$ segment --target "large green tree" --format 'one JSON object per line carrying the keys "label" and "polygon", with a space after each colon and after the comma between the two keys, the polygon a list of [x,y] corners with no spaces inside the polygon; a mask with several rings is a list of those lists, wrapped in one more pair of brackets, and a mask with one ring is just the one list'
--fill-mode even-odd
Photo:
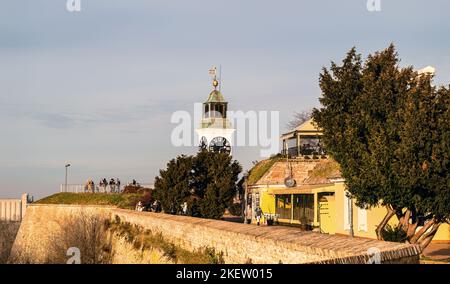
{"label": "large green tree", "polygon": [[194,156],[180,156],[170,161],[167,166],[167,169],[160,171],[160,176],[156,177],[155,182],[155,197],[160,200],[166,213],[177,214],[180,210],[181,206],[184,202],[188,202],[191,215],[199,216],[204,218],[219,219],[223,216],[225,209],[229,207],[232,203],[233,199],[237,192],[237,184],[238,177],[242,169],[237,161],[233,161],[231,156],[225,153],[219,153],[202,150]]}
{"label": "large green tree", "polygon": [[[392,44],[387,49],[368,56],[364,63],[354,48],[350,50],[340,66],[332,62],[330,70],[324,68],[320,76],[320,86],[323,94],[320,100],[322,107],[313,111],[313,118],[324,131],[323,140],[329,152],[340,165],[348,189],[352,196],[356,198],[358,206],[367,208],[380,205],[387,206],[387,214],[376,229],[378,238],[382,239],[382,233],[386,225],[394,215],[399,219],[399,226],[406,234],[409,242],[421,244],[422,248],[429,244],[441,223],[447,222],[450,215],[450,183],[448,174],[449,164],[449,89],[443,87],[437,90],[432,84],[432,76],[428,74],[417,74],[412,67],[402,68],[398,66],[399,58]],[[424,227],[417,231],[419,225]]]}
{"label": "large green tree", "polygon": [[155,188],[153,192],[156,199],[160,201],[163,209],[166,213],[173,214],[177,214],[179,211],[184,201],[191,195],[192,179],[193,156],[180,155],[175,159],[170,160],[165,170],[160,170],[160,175],[155,178]]}

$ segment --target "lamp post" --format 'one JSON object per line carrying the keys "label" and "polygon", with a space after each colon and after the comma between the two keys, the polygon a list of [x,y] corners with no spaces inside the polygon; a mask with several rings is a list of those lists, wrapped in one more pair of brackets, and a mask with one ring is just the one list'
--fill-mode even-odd
{"label": "lamp post", "polygon": [[244,174],[244,200],[243,205],[244,207],[242,211],[244,216],[243,217],[243,222],[246,223],[247,221],[247,214],[248,216],[247,207],[247,198],[248,190],[247,192],[248,182],[248,172],[247,172],[245,173]]}
{"label": "lamp post", "polygon": [[349,214],[348,212],[349,220],[349,233],[350,237],[354,237],[353,220],[353,206],[352,197],[350,193],[348,193],[348,202]]}
{"label": "lamp post", "polygon": [[65,192],[67,192],[67,188],[68,172],[68,167],[72,166],[68,163],[65,165]]}

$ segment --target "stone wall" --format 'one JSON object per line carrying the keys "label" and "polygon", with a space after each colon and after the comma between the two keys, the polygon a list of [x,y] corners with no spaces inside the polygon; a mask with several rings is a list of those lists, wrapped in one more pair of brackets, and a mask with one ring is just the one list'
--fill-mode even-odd
{"label": "stone wall", "polygon": [[[12,258],[24,253],[32,258],[34,262],[45,262],[49,245],[51,241],[50,234],[58,231],[66,219],[75,214],[102,214],[113,219],[120,218],[121,222],[127,222],[137,225],[154,233],[160,233],[168,240],[185,249],[192,251],[206,247],[212,247],[219,252],[223,252],[225,263],[364,263],[369,259],[368,250],[374,248],[381,253],[381,261],[385,263],[418,263],[419,250],[417,246],[363,239],[353,239],[343,236],[334,236],[310,232],[302,232],[296,228],[281,226],[259,226],[188,217],[145,212],[140,212],[101,206],[53,205],[31,205],[22,224],[12,250]],[[151,262],[143,253],[138,254],[140,259],[135,259],[133,248],[127,246],[125,242],[115,241],[112,248],[116,252],[113,263],[140,263]]]}
{"label": "stone wall", "polygon": [[55,236],[61,233],[62,228],[75,216],[79,216],[83,214],[86,216],[95,215],[110,218],[113,207],[107,206],[93,206],[71,205],[52,205],[30,204],[28,206],[26,214],[22,222],[11,251],[9,262],[30,263],[48,263],[50,254],[54,248],[53,242],[55,241]]}

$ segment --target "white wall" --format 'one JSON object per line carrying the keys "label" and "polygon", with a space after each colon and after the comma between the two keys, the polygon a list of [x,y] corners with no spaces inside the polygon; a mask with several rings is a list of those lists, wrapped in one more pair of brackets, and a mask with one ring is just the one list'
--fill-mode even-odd
{"label": "white wall", "polygon": [[20,222],[25,214],[26,205],[27,205],[28,196],[27,194],[23,194],[21,199],[0,199],[0,221],[16,222]]}

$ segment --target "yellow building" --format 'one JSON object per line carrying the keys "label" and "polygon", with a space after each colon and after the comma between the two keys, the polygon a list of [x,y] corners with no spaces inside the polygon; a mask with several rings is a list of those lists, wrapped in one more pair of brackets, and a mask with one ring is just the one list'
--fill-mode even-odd
{"label": "yellow building", "polygon": [[[310,120],[301,125],[297,129],[282,136],[283,144],[283,153],[289,153],[289,158],[283,155],[259,162],[249,173],[247,191],[247,201],[251,205],[253,217],[255,208],[260,207],[267,218],[273,217],[281,224],[302,225],[323,233],[348,235],[352,224],[355,237],[376,238],[375,228],[386,214],[386,208],[382,207],[363,209],[357,207],[354,200],[350,201],[346,195],[345,183],[340,173],[339,165],[327,156],[320,142],[321,133]],[[450,226],[442,223],[432,242],[450,242]],[[390,225],[396,225],[399,221],[394,217],[390,220]],[[352,222],[349,221],[352,215]]]}

